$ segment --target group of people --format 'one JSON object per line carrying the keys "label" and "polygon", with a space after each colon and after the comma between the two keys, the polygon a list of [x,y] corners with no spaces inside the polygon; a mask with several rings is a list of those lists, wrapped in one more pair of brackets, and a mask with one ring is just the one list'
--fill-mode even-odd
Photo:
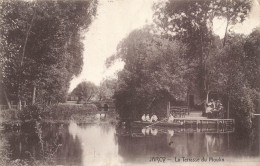
{"label": "group of people", "polygon": [[[158,117],[154,114],[150,117],[152,118],[150,118],[149,114],[143,114],[142,118],[141,116],[142,121],[147,122],[154,122],[158,121]],[[171,123],[175,122],[174,121],[174,117],[171,113],[168,118],[168,122]]]}
{"label": "group of people", "polygon": [[211,99],[210,102],[209,101],[206,105],[206,114],[208,118],[216,117],[220,114],[219,113],[223,111],[223,106],[221,102],[220,101],[220,100],[213,101],[215,100]]}
{"label": "group of people", "polygon": [[99,120],[104,119],[105,119],[105,114],[97,114],[96,113],[95,118]]}
{"label": "group of people", "polygon": [[142,119],[142,121],[151,122],[155,122],[159,119],[158,118],[154,113],[151,117],[151,119],[148,113],[146,116],[144,113],[141,119]]}

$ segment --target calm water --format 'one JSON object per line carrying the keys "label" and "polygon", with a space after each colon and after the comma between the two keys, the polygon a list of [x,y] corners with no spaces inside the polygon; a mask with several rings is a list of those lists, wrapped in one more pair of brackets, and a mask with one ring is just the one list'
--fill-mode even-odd
{"label": "calm water", "polygon": [[242,158],[246,158],[249,160],[259,160],[259,139],[250,140],[246,140],[240,137],[236,132],[232,133],[194,133],[193,130],[185,130],[181,129],[177,130],[159,129],[124,128],[106,124],[92,124],[78,125],[74,123],[68,124],[43,124],[24,126],[21,131],[13,131],[1,129],[0,134],[0,153],[9,152],[7,156],[10,160],[14,160],[18,159],[27,160],[35,159],[44,161],[52,159],[58,165],[102,165],[106,163],[113,165],[120,165],[126,163],[149,163],[152,157],[164,157],[168,163],[175,162],[174,158],[183,156],[193,158],[212,157],[224,159],[225,161],[238,161]]}

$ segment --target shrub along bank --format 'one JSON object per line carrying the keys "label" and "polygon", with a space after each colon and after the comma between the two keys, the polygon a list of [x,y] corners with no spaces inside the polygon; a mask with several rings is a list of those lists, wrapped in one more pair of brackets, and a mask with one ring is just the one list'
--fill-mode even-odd
{"label": "shrub along bank", "polygon": [[[31,121],[36,121],[51,122],[55,123],[56,122],[60,122],[67,123],[71,121],[71,120],[75,121],[79,123],[91,123],[96,121],[95,115],[98,113],[98,109],[95,104],[75,105],[71,105],[59,104],[50,106],[35,104],[36,105],[31,105],[26,107],[21,111],[15,110],[11,110],[1,111],[0,116],[1,118],[0,123],[9,124],[14,124]],[[110,122],[114,120],[115,120],[116,114],[114,113],[109,113],[106,119]]]}

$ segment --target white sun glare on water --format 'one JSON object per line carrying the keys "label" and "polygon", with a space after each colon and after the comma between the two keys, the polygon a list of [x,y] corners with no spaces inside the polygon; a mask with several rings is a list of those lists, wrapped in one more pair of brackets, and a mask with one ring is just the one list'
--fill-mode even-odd
{"label": "white sun glare on water", "polygon": [[[105,62],[107,58],[116,53],[116,49],[119,42],[129,34],[133,30],[141,28],[146,25],[152,23],[152,18],[153,12],[152,7],[154,2],[158,1],[160,0],[99,0],[99,3],[97,11],[97,16],[93,21],[85,35],[84,44],[84,65],[81,73],[78,77],[74,78],[71,82],[70,91],[74,89],[80,82],[85,81],[89,81],[95,83],[97,86],[104,78],[111,77],[115,77],[115,73],[123,68],[124,64],[123,62],[118,62],[114,64],[115,65],[108,69],[105,66]],[[255,1],[252,9],[248,19],[242,24],[238,24],[230,28],[234,31],[238,33],[242,33],[249,34],[255,27],[260,25],[260,8],[259,4]],[[215,19],[213,23],[213,29],[215,33],[221,37],[223,37],[226,23],[225,20],[219,19]]]}

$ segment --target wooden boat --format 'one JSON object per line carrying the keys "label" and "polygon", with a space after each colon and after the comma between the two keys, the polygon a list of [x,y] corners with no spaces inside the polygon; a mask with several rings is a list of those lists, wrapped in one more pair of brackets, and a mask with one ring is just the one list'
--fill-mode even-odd
{"label": "wooden boat", "polygon": [[149,122],[137,121],[133,121],[135,122],[131,122],[131,126],[134,127],[143,127],[151,125],[154,126],[169,127],[178,127],[183,126],[183,123],[179,122],[171,122],[173,123],[165,122]]}
{"label": "wooden boat", "polygon": [[147,126],[147,127],[151,126],[170,127],[195,127],[203,129],[204,128],[208,129],[211,128],[215,128],[219,129],[226,128],[233,128],[235,123],[234,119],[214,119],[196,118],[175,118],[173,123],[165,122],[166,121],[151,122],[135,121],[131,123],[131,126],[134,127],[143,127]]}

